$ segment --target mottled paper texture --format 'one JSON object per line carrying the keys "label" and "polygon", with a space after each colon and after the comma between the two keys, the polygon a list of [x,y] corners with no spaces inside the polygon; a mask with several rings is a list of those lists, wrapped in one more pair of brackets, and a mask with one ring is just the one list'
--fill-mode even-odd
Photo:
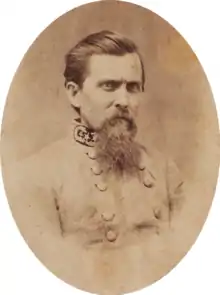
{"label": "mottled paper texture", "polygon": [[[22,60],[12,82],[5,107],[2,126],[1,155],[3,177],[7,196],[13,215],[21,233],[30,247],[43,264],[56,275],[67,283],[89,292],[101,294],[121,294],[138,290],[151,284],[167,274],[184,256],[192,246],[200,232],[208,214],[215,191],[219,165],[219,130],[216,110],[209,83],[200,63],[188,44],[172,26],[152,12],[139,6],[119,1],[98,1],[72,10],[55,21],[35,40]],[[143,243],[142,239],[133,244],[128,239],[124,246],[113,250],[97,247],[90,249],[78,246],[74,233],[65,237],[60,236],[59,222],[54,205],[54,195],[68,195],[67,199],[61,200],[69,211],[61,214],[66,222],[74,210],[84,203],[90,202],[88,197],[92,191],[84,188],[94,185],[87,174],[89,170],[81,158],[79,148],[67,146],[72,119],[72,110],[66,97],[63,74],[64,68],[64,57],[67,51],[83,38],[100,30],[109,30],[118,32],[134,41],[137,45],[143,58],[146,75],[145,96],[138,119],[139,128],[138,137],[141,138],[150,155],[148,161],[151,172],[155,170],[158,177],[157,186],[160,196],[164,195],[165,178],[168,177],[170,195],[184,193],[184,199],[174,211],[174,220],[171,227],[166,227],[158,237],[147,233]],[[130,217],[144,214],[142,203],[138,203],[136,209],[129,211]],[[99,207],[112,206],[107,194],[105,201],[97,201]],[[139,187],[130,184],[132,189],[127,189],[128,196],[133,191],[132,199],[139,191]],[[182,182],[184,182],[184,192],[180,192]],[[72,195],[76,196],[72,204]],[[53,191],[59,185],[59,190]]]}

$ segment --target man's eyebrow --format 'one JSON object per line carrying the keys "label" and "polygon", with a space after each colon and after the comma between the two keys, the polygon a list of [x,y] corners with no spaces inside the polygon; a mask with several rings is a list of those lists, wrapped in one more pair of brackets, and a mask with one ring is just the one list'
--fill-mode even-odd
{"label": "man's eyebrow", "polygon": [[107,83],[111,83],[117,85],[119,85],[123,83],[123,80],[108,79],[105,79],[100,81],[96,84],[99,86],[102,86]]}
{"label": "man's eyebrow", "polygon": [[101,86],[106,83],[119,84],[125,83],[128,84],[137,84],[141,85],[142,83],[142,81],[138,80],[129,80],[131,81],[126,80],[122,80],[118,79],[120,80],[112,79],[105,79],[100,81],[97,83],[100,87]]}
{"label": "man's eyebrow", "polygon": [[126,81],[127,84],[136,84],[141,85],[142,83],[142,81],[137,80],[134,80],[130,81]]}

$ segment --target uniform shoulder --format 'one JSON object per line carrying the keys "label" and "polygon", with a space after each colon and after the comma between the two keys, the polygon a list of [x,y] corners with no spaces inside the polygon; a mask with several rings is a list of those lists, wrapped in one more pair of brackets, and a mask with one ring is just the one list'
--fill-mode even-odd
{"label": "uniform shoulder", "polygon": [[[68,145],[66,139],[60,140],[46,146],[41,149],[36,151],[30,155],[16,161],[10,162],[11,163],[5,162],[2,166],[2,172],[5,183],[10,181],[18,182],[16,181],[41,183],[42,185],[46,185],[46,182],[51,182],[53,177],[54,180],[57,172],[61,167],[62,163],[66,160],[67,156],[70,152],[70,148]],[[74,154],[74,146],[72,147],[73,152]]]}

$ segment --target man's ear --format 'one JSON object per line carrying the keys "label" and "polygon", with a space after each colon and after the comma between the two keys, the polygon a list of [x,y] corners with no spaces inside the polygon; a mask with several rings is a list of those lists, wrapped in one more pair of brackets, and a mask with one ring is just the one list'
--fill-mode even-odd
{"label": "man's ear", "polygon": [[67,82],[66,86],[66,90],[67,96],[71,105],[75,107],[76,108],[80,108],[80,106],[79,101],[80,103],[79,96],[80,89],[79,87],[76,83],[71,81],[72,82]]}

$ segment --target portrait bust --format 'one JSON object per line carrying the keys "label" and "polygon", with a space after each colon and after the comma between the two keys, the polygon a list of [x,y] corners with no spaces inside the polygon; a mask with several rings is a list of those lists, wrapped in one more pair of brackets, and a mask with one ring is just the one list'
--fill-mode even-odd
{"label": "portrait bust", "polygon": [[[153,160],[147,152],[147,147],[135,140],[138,127],[136,119],[140,99],[144,99],[145,72],[143,62],[136,46],[132,41],[117,33],[108,31],[103,31],[87,36],[66,54],[66,67],[64,72],[66,92],[71,105],[78,115],[73,126],[73,136],[77,150],[73,155],[78,158],[78,163],[73,162],[76,171],[83,171],[79,175],[85,184],[80,187],[74,185],[67,191],[68,185],[62,182],[60,187],[63,197],[57,193],[55,200],[58,212],[62,233],[86,234],[86,244],[101,244],[112,247],[121,244],[126,237],[132,234],[136,237],[143,231],[147,237],[146,231],[159,234],[160,225],[169,224],[175,206],[182,198],[183,181],[178,174],[175,178],[175,182],[169,178],[170,174],[179,172],[173,163],[161,163],[160,167],[155,167]],[[83,206],[74,214],[74,205],[78,201],[71,198],[73,204],[65,204],[68,194],[75,189],[77,190],[76,198],[80,198]],[[83,176],[87,176],[86,181]]]}
{"label": "portrait bust", "polygon": [[[169,272],[188,251],[202,227],[211,203],[216,183],[219,159],[218,150],[218,124],[208,84],[197,59],[185,42],[173,28],[151,12],[134,5],[117,1],[103,2],[83,6],[60,18],[44,32],[25,56],[11,86],[3,120],[2,137],[2,169],[6,192],[15,221],[26,242],[42,263],[51,271],[66,282],[85,291],[101,294],[121,294],[138,290],[151,284]],[[76,22],[97,13],[96,25],[81,31]],[[137,21],[134,31],[119,24],[135,13]],[[118,23],[113,24],[112,19],[115,12],[118,16]],[[73,42],[71,37],[75,29],[77,33]],[[180,47],[179,55],[174,56]]]}

